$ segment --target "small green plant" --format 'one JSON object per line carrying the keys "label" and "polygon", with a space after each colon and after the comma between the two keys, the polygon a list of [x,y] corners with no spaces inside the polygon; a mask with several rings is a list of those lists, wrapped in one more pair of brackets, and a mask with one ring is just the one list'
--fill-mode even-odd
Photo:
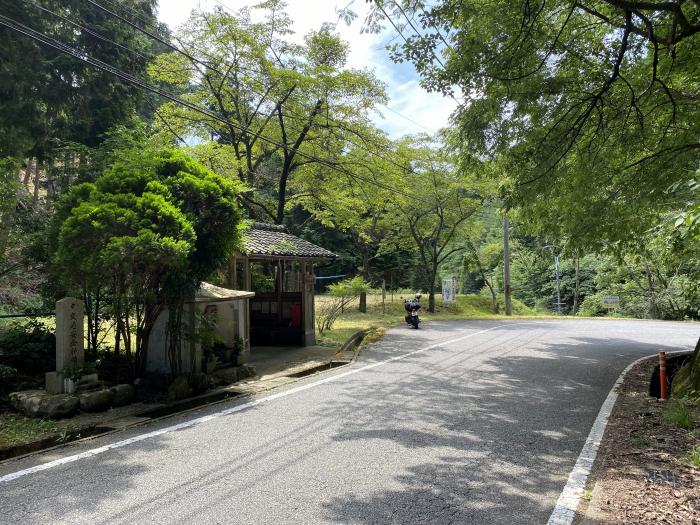
{"label": "small green plant", "polygon": [[680,401],[671,401],[665,411],[664,416],[667,422],[683,429],[691,429],[694,425],[694,418],[687,405]]}
{"label": "small green plant", "polygon": [[358,276],[329,286],[329,298],[325,305],[316,312],[316,323],[319,334],[331,330],[338,318],[352,301],[369,290],[369,284],[362,277]]}
{"label": "small green plant", "polygon": [[647,447],[650,445],[650,441],[647,437],[643,436],[638,436],[633,439],[633,441],[634,445],[641,448],[642,447]]}
{"label": "small green plant", "polygon": [[193,341],[200,344],[202,349],[202,353],[205,359],[208,360],[214,357],[214,352],[215,348],[219,342],[217,335],[217,316],[215,315],[197,313],[195,316],[196,333],[189,334],[188,338]]}
{"label": "small green plant", "polygon": [[688,452],[688,458],[690,462],[694,467],[699,468],[700,468],[700,445],[698,445],[694,447]]}
{"label": "small green plant", "polygon": [[582,498],[587,501],[591,501],[591,500],[593,496],[592,491],[588,490],[584,490],[583,495],[582,493]]}
{"label": "small green plant", "polygon": [[234,344],[233,349],[235,357],[236,356],[240,356],[244,351],[245,347],[245,343],[244,339],[238,336],[234,338]]}
{"label": "small green plant", "polygon": [[66,429],[61,431],[59,435],[55,438],[57,443],[65,443],[74,439],[79,439],[81,434],[76,432],[70,429]]}

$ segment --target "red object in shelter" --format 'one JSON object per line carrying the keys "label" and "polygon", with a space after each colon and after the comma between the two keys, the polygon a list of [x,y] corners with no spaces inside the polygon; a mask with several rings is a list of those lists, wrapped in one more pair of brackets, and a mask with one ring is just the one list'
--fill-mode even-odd
{"label": "red object in shelter", "polygon": [[290,326],[296,328],[300,328],[302,319],[302,307],[301,303],[293,303],[291,307],[291,321]]}

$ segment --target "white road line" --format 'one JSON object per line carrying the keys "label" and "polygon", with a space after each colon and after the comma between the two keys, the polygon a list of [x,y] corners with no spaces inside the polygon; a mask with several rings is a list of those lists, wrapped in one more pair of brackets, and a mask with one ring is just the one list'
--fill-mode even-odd
{"label": "white road line", "polygon": [[471,337],[503,327],[527,323],[508,323],[468,334],[460,337],[430,345],[411,352],[338,374],[255,400],[212,414],[143,434],[77,454],[65,457],[5,475],[0,477],[0,483],[7,482],[20,478],[24,476],[95,456],[111,450],[124,447],[157,436],[195,426],[204,422],[245,410],[249,408],[281,398],[361,372],[393,362],[404,359],[416,354],[449,344],[455,343]]}
{"label": "white road line", "polygon": [[[617,391],[630,369],[642,361],[653,357],[657,354],[653,354],[638,359],[627,366],[622,372],[611,389],[601,408],[572,471],[549,519],[546,525],[571,525],[575,516],[578,506],[582,498],[586,484],[597,455],[607,424],[610,415],[618,396]],[[688,350],[666,352],[667,354],[684,353]]]}

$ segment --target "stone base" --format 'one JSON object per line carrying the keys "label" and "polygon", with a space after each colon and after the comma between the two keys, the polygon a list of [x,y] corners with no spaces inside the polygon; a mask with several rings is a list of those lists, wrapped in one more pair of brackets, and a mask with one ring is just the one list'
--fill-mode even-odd
{"label": "stone base", "polygon": [[129,404],[134,400],[136,393],[135,386],[128,384],[121,384],[109,388],[113,395],[112,406],[117,407],[123,406]]}
{"label": "stone base", "polygon": [[64,394],[52,395],[43,390],[31,390],[11,393],[9,397],[12,404],[16,409],[31,417],[38,417],[56,419],[73,416],[77,411],[79,406],[79,399],[75,396]]}
{"label": "stone base", "polygon": [[112,391],[108,390],[98,390],[96,391],[83,393],[79,395],[80,409],[84,412],[100,412],[106,410],[111,406],[114,395]]}

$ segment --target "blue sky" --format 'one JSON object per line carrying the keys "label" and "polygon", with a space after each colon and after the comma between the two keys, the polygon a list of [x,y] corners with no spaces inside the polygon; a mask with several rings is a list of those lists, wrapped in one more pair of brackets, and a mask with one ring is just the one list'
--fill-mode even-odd
{"label": "blue sky", "polygon": [[[393,64],[383,46],[395,36],[393,29],[377,34],[360,34],[361,24],[367,9],[366,0],[354,0],[352,8],[359,15],[355,23],[349,26],[342,22],[338,22],[337,29],[343,39],[350,43],[349,67],[373,69],[378,78],[386,83],[390,101],[387,108],[380,108],[381,113],[374,116],[375,123],[393,138],[407,134],[427,132],[425,128],[436,131],[445,126],[455,106],[454,101],[441,95],[428,93],[419,86],[419,79],[411,64]],[[301,41],[303,35],[318,28],[325,22],[337,23],[336,7],[344,7],[348,0],[337,3],[333,0],[288,0],[288,10],[295,24],[294,39]],[[159,19],[174,28],[185,21],[193,8],[211,9],[218,4],[222,4],[234,11],[257,2],[246,0],[160,0]],[[393,113],[397,112],[411,120]]]}

